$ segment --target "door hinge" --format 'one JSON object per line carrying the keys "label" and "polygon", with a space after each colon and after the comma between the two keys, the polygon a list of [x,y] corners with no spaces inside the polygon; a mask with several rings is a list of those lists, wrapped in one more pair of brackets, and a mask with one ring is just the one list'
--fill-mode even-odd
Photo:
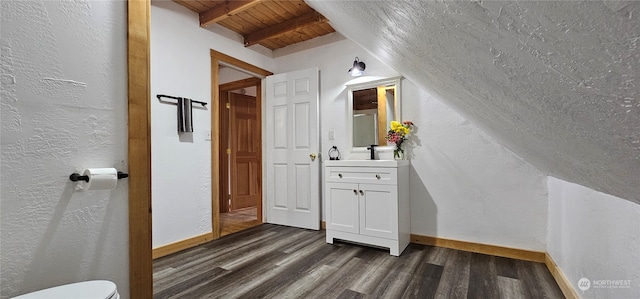
{"label": "door hinge", "polygon": [[227,148],[226,152],[228,153],[226,154],[231,154],[231,149],[229,148]]}
{"label": "door hinge", "polygon": [[229,109],[230,109],[230,104],[228,101],[226,104],[226,108]]}

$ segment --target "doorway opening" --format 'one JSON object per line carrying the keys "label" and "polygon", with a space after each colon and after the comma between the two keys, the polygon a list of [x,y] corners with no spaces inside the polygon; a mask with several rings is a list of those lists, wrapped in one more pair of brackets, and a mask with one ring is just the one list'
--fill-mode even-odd
{"label": "doorway opening", "polygon": [[212,186],[219,186],[212,189],[212,221],[214,239],[226,235],[258,225],[263,222],[262,204],[263,200],[262,111],[262,79],[272,73],[227,55],[211,50],[212,90],[212,149]]}
{"label": "doorway opening", "polygon": [[[261,118],[262,97],[261,92],[262,88],[261,79],[256,77],[249,77],[244,79],[221,84],[219,88],[220,122],[220,196],[219,200],[220,216],[220,237],[262,224],[262,131]],[[220,65],[219,76],[221,81],[240,76],[250,76],[239,71]]]}

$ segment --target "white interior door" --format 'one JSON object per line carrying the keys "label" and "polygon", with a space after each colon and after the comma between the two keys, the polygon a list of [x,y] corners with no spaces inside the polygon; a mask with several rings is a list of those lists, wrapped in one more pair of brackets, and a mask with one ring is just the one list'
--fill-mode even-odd
{"label": "white interior door", "polygon": [[266,79],[266,177],[267,222],[277,224],[320,230],[320,196],[319,191],[320,161],[317,157],[319,149],[319,89],[318,67],[303,70],[269,76]]}

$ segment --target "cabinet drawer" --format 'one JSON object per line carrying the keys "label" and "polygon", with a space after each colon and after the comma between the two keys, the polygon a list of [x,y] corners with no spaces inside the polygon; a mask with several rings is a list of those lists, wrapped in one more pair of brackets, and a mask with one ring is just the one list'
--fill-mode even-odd
{"label": "cabinet drawer", "polygon": [[381,184],[390,185],[397,185],[397,168],[387,168],[365,167],[325,167],[325,181],[330,182],[361,183]]}

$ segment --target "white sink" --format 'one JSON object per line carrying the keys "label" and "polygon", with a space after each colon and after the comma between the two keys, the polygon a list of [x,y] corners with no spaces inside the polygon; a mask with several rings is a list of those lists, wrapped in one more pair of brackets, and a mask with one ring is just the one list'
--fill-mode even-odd
{"label": "white sink", "polygon": [[394,167],[405,166],[409,165],[409,160],[325,160],[324,162],[325,166],[344,167]]}

